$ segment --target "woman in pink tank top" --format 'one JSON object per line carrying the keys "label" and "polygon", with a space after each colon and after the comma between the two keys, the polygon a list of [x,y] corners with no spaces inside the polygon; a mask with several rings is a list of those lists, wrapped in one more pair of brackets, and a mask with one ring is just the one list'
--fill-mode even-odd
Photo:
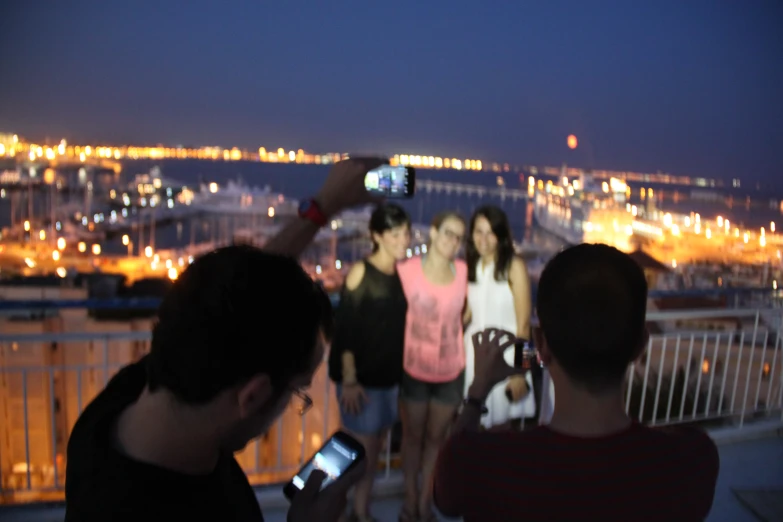
{"label": "woman in pink tank top", "polygon": [[[432,508],[432,477],[439,449],[445,438],[448,427],[463,397],[465,361],[463,338],[463,325],[467,288],[467,265],[461,260],[456,259],[465,235],[466,228],[464,219],[458,213],[448,212],[438,215],[432,222],[429,248],[425,255],[409,259],[398,265],[398,272],[408,304],[406,320],[404,355],[404,372],[400,388],[400,410],[403,429],[402,454],[406,493],[404,508],[400,515],[400,522],[436,520]],[[418,473],[422,474],[422,488],[418,487]]]}

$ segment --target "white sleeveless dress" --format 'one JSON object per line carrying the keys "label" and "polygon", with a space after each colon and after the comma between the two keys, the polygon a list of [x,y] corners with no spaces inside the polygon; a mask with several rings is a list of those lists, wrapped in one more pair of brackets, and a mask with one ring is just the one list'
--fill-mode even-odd
{"label": "white sleeveless dress", "polygon": [[[468,283],[468,303],[472,318],[465,335],[466,364],[465,373],[465,394],[474,378],[474,354],[472,335],[487,328],[498,328],[517,334],[517,321],[513,295],[507,278],[500,281],[494,280],[494,263],[487,265],[482,269],[480,260],[476,269],[476,283]],[[486,406],[489,411],[487,415],[482,416],[481,423],[486,428],[505,423],[510,419],[531,417],[535,416],[535,399],[533,391],[532,376],[529,372],[525,375],[530,392],[519,401],[511,403],[505,393],[507,381],[502,382],[493,388],[487,400]],[[505,359],[510,364],[514,364],[514,347],[509,347],[505,353]]]}

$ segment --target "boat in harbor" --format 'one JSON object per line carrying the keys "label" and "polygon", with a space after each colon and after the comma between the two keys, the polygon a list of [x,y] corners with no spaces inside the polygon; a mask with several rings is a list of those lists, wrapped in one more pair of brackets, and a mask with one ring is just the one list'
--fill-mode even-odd
{"label": "boat in harbor", "polygon": [[536,190],[534,197],[534,218],[539,227],[572,245],[583,243],[606,243],[625,251],[631,250],[629,239],[633,234],[632,225],[635,217],[628,210],[626,201],[628,188],[624,181],[614,178],[599,183],[584,171],[575,179],[569,180],[564,166],[562,171],[561,182],[557,184],[550,182]]}

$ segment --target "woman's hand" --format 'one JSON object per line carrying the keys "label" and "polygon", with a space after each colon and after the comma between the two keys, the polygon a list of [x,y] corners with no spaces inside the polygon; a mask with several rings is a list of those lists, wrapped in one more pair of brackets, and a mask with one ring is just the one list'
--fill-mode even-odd
{"label": "woman's hand", "polygon": [[358,415],[362,410],[364,405],[368,400],[362,386],[356,382],[351,384],[343,384],[342,387],[340,403],[343,411],[351,415]]}

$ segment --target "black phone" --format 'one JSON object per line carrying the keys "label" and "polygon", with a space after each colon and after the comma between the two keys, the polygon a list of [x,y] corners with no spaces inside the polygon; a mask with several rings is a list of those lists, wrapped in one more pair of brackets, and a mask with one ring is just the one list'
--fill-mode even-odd
{"label": "black phone", "polygon": [[401,166],[382,165],[367,172],[365,179],[365,187],[368,192],[390,198],[413,198],[415,190],[415,169],[411,167]]}
{"label": "black phone", "polygon": [[326,473],[327,477],[322,484],[322,490],[330,484],[338,480],[341,475],[353,467],[363,462],[365,457],[365,451],[363,445],[350,435],[342,431],[337,431],[330,438],[284,487],[284,494],[290,500],[303,488],[313,469],[319,469]]}
{"label": "black phone", "polygon": [[[536,364],[536,350],[532,347],[528,341],[520,339],[514,345],[514,368],[522,368],[526,370],[531,370],[534,364]],[[513,398],[510,391],[506,389],[505,394],[508,400],[512,402]]]}

